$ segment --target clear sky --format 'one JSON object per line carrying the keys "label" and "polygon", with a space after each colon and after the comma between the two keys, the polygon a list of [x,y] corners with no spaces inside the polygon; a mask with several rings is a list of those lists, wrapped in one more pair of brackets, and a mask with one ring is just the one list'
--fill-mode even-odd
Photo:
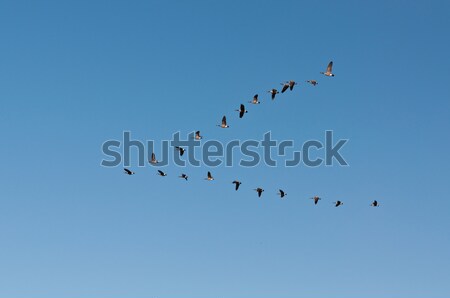
{"label": "clear sky", "polygon": [[[193,297],[287,297],[450,297],[450,201],[449,194],[450,64],[450,3],[446,1],[19,1],[0,1],[0,161],[0,297]],[[108,139],[120,139],[123,131],[130,131],[135,139],[160,141],[179,131],[186,133],[199,129],[206,139],[259,139],[269,129],[276,140],[293,139],[298,144],[310,139],[323,140],[325,130],[333,130],[335,137],[349,139],[342,152],[351,166],[345,167],[292,168],[260,166],[246,169],[240,167],[212,169],[216,181],[203,181],[207,168],[167,166],[168,177],[157,177],[153,168],[132,166],[137,175],[125,176],[121,167],[101,168],[101,144]],[[301,82],[294,90],[271,101],[267,90],[290,78]],[[244,119],[238,119],[235,108],[249,100],[258,92],[263,104],[249,107]],[[330,60],[334,60],[333,79],[319,74]],[[231,128],[224,130],[215,126],[223,115],[228,115]],[[242,189],[235,193],[231,182],[235,179],[243,180]],[[316,207],[308,198],[316,194],[324,198]],[[278,187],[289,193],[285,201],[276,196]],[[260,186],[266,190],[261,200],[252,189]],[[187,182],[175,177],[184,171],[192,178]],[[303,81],[316,78],[320,84],[314,88]],[[373,199],[380,201],[381,208],[370,208]],[[334,208],[333,201],[342,200],[345,206]]]}

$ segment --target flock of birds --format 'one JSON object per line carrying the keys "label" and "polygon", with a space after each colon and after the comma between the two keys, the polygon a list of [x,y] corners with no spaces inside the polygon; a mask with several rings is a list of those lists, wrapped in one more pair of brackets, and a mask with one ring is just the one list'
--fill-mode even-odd
{"label": "flock of birds", "polygon": [[[297,82],[290,80],[280,84],[282,85],[281,94],[288,90],[292,91]],[[325,72],[319,72],[322,74],[329,77],[333,77],[336,76],[332,73],[333,61],[330,61]],[[235,110],[235,111],[239,112],[239,118],[243,118],[244,115],[249,112],[245,108],[245,104],[241,104],[239,109]],[[231,127],[227,124],[226,116],[223,116],[221,123],[216,125],[222,128],[227,128]],[[271,94],[271,99],[274,100],[276,95],[280,93],[277,89],[273,88],[273,89],[266,91]],[[159,162],[156,158],[155,153],[152,153],[149,163],[155,165]],[[257,93],[249,103],[254,104],[260,104]],[[235,180],[231,183],[235,185],[235,190],[237,191],[242,183],[242,182]],[[257,193],[260,198],[265,189],[259,187],[254,189]],[[323,199],[318,196],[310,197],[313,201],[316,206],[321,199]],[[283,199],[288,194],[281,189],[279,189],[278,195]],[[174,148],[179,152],[180,156],[183,156],[185,149],[178,146]],[[205,179],[206,180],[211,181],[215,179],[214,178],[209,170]],[[197,140],[201,140],[202,138],[200,131],[196,131],[194,137]],[[128,175],[134,175],[134,172],[124,167],[124,173]],[[344,203],[338,199],[337,201],[332,203],[337,207],[342,206]],[[315,80],[307,80],[306,82],[314,86],[318,85],[318,82]],[[168,174],[161,170],[157,170],[157,175],[164,177]],[[189,176],[183,173],[178,177],[187,181],[188,181]],[[370,205],[374,207],[379,207],[379,204],[377,200],[374,200]]]}

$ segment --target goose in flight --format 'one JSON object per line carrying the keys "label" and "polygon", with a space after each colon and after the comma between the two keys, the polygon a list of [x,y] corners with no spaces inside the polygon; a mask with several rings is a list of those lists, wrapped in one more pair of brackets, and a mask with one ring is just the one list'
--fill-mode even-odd
{"label": "goose in flight", "polygon": [[208,171],[207,176],[208,177],[204,179],[210,181],[214,180],[213,176],[212,176],[210,171]]}
{"label": "goose in flight", "polygon": [[153,164],[157,164],[158,162],[156,159],[156,157],[154,153],[152,153],[151,158],[149,161],[149,163]]}
{"label": "goose in flight", "polygon": [[326,76],[334,77],[335,76],[332,72],[333,61],[330,61],[327,67],[327,68],[326,72],[320,72],[320,73],[325,75]]}
{"label": "goose in flight", "polygon": [[296,81],[291,80],[289,81],[284,82],[286,83],[282,83],[280,84],[284,86],[283,87],[281,93],[283,93],[289,88],[291,92],[293,90],[294,86],[298,84],[298,83],[294,82]]}
{"label": "goose in flight", "polygon": [[262,192],[264,192],[264,189],[258,187],[257,189],[253,189],[258,193],[258,197],[261,197]]}
{"label": "goose in flight", "polygon": [[249,103],[254,104],[260,104],[260,101],[258,99],[258,94],[255,94],[251,102],[250,100]]}
{"label": "goose in flight", "polygon": [[339,200],[335,202],[334,201],[335,207],[339,207],[339,206],[343,205],[343,202],[342,202]]}
{"label": "goose in flight", "polygon": [[276,94],[280,93],[276,90],[278,89],[271,89],[273,90],[269,90],[268,93],[271,93],[271,97],[273,101],[274,100],[276,95]]}
{"label": "goose in flight", "polygon": [[203,138],[200,134],[200,131],[196,131],[195,134],[194,138],[197,140],[201,140]]}
{"label": "goose in flight", "polygon": [[162,177],[167,176],[167,173],[164,172],[160,170],[159,169],[157,175],[162,176]]}
{"label": "goose in flight", "polygon": [[188,180],[188,176],[186,174],[182,173],[180,177],[179,175],[179,178],[182,178],[186,180],[187,181]]}
{"label": "goose in flight", "polygon": [[317,196],[313,196],[315,197],[310,198],[314,200],[314,204],[317,205],[318,201],[322,199],[321,198]]}
{"label": "goose in flight", "polygon": [[242,183],[239,181],[236,180],[231,183],[235,184],[235,189],[236,191],[240,188],[239,187]]}
{"label": "goose in flight", "polygon": [[227,125],[226,116],[223,116],[222,121],[223,122],[219,125],[216,125],[222,128],[229,128],[229,125]]}
{"label": "goose in flight", "polygon": [[311,85],[315,86],[319,83],[315,80],[307,80],[306,82],[311,84]]}
{"label": "goose in flight", "polygon": [[379,202],[378,204],[377,200],[374,200],[371,205],[371,206],[376,207],[380,206],[379,205]]}
{"label": "goose in flight", "polygon": [[124,168],[124,173],[128,175],[134,175],[135,173],[135,172],[128,170],[130,169]]}
{"label": "goose in flight", "polygon": [[241,103],[240,108],[239,110],[235,110],[239,112],[239,118],[242,118],[246,112],[247,114],[248,112],[249,111],[245,110],[245,106],[242,104]]}
{"label": "goose in flight", "polygon": [[284,86],[283,87],[281,91],[281,93],[284,93],[289,87],[289,82],[284,82],[286,83],[279,83]]}
{"label": "goose in flight", "polygon": [[181,147],[177,146],[176,145],[175,149],[180,152],[180,156],[184,156],[183,155],[185,151],[185,149]]}
{"label": "goose in flight", "polygon": [[284,190],[279,189],[279,191],[278,195],[280,195],[280,198],[285,198],[283,197],[287,195],[288,194],[283,191]]}

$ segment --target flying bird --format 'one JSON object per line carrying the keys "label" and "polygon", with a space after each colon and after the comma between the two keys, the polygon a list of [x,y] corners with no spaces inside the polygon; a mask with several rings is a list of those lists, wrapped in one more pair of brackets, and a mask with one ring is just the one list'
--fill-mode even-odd
{"label": "flying bird", "polygon": [[320,72],[320,73],[325,75],[326,76],[334,77],[335,76],[332,72],[333,61],[330,61],[327,67],[327,68],[326,72]]}
{"label": "flying bird", "polygon": [[133,175],[136,173],[132,171],[131,171],[128,169],[124,168],[124,173],[128,175]]}
{"label": "flying bird", "polygon": [[258,99],[258,94],[255,94],[251,102],[250,100],[249,103],[254,104],[260,104],[260,101]]}
{"label": "flying bird", "polygon": [[157,175],[163,176],[163,177],[168,175],[164,172],[160,170],[159,169]]}
{"label": "flying bird", "polygon": [[223,122],[219,125],[216,125],[222,128],[229,128],[229,125],[227,125],[226,116],[223,116],[222,121]]}
{"label": "flying bird", "polygon": [[245,110],[245,106],[242,104],[241,103],[240,108],[239,110],[235,110],[239,112],[239,118],[242,118],[246,112],[247,114],[248,112],[249,111]]}
{"label": "flying bird", "polygon": [[212,176],[210,171],[208,171],[207,176],[208,177],[204,179],[210,181],[214,180],[213,176]]}
{"label": "flying bird", "polygon": [[194,138],[197,140],[199,140],[203,138],[200,134],[200,131],[196,131],[195,134]]}
{"label": "flying bird", "polygon": [[158,162],[156,159],[155,155],[156,154],[152,153],[151,158],[149,161],[149,163],[153,164],[157,164]]}
{"label": "flying bird", "polygon": [[185,149],[181,147],[177,146],[176,145],[175,149],[180,152],[180,156],[184,156],[183,155],[185,151]]}
{"label": "flying bird", "polygon": [[279,83],[284,86],[283,87],[281,91],[281,93],[284,93],[289,87],[289,82],[284,82],[286,83]]}
{"label": "flying bird", "polygon": [[334,202],[335,206],[335,207],[339,207],[339,206],[343,205],[343,202],[342,202],[338,200],[339,201]]}
{"label": "flying bird", "polygon": [[239,181],[236,180],[231,183],[235,184],[235,189],[236,191],[240,188],[239,187],[242,183]]}
{"label": "flying bird", "polygon": [[378,204],[377,200],[374,200],[371,205],[371,206],[375,207],[379,207],[379,202]]}
{"label": "flying bird", "polygon": [[279,189],[279,191],[278,196],[279,194],[281,199],[282,198],[288,194],[283,191],[284,190]]}
{"label": "flying bird", "polygon": [[310,198],[314,200],[314,204],[317,205],[318,201],[322,199],[321,198],[317,196],[313,196],[315,197]]}
{"label": "flying bird", "polygon": [[253,189],[258,193],[258,197],[261,197],[262,192],[264,192],[264,189],[260,188],[256,188],[258,189]]}
{"label": "flying bird", "polygon": [[188,176],[186,174],[182,173],[180,177],[179,175],[179,178],[182,178],[186,180],[187,181],[188,180]]}
{"label": "flying bird", "polygon": [[314,86],[315,86],[319,83],[315,80],[308,80],[305,82],[312,84]]}
{"label": "flying bird", "polygon": [[271,97],[273,101],[274,100],[276,95],[276,94],[280,93],[276,90],[278,89],[271,89],[273,90],[269,90],[268,93],[271,93]]}

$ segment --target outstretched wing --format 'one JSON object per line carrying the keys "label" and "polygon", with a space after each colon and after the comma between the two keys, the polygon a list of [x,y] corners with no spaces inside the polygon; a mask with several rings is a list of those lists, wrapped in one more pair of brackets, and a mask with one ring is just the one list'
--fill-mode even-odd
{"label": "outstretched wing", "polygon": [[332,72],[333,61],[330,61],[327,68],[327,72],[330,73]]}
{"label": "outstretched wing", "polygon": [[223,116],[222,121],[222,125],[225,126],[227,125],[226,118],[226,116]]}

